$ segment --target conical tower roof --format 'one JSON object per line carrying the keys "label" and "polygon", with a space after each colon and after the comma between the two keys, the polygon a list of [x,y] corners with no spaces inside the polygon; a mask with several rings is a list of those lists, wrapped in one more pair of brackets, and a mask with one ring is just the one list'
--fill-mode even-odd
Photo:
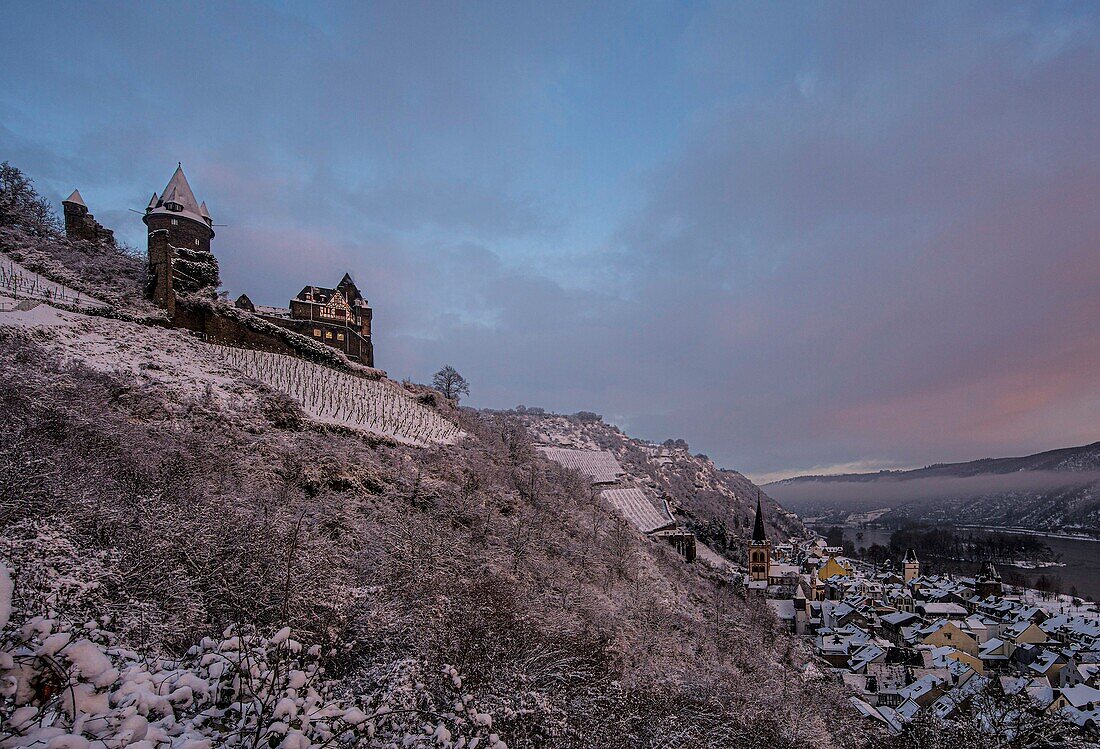
{"label": "conical tower roof", "polygon": [[74,190],[70,195],[70,196],[63,201],[65,203],[72,203],[87,207],[83,199],[78,190]]}
{"label": "conical tower roof", "polygon": [[760,492],[758,491],[758,497],[754,527],[752,541],[754,543],[765,543],[767,540],[763,518]]}
{"label": "conical tower roof", "polygon": [[158,194],[154,191],[152,194],[151,200],[149,202],[146,210],[149,211],[153,209],[157,206],[158,200]]}
{"label": "conical tower roof", "polygon": [[182,169],[182,165],[180,163],[162,193],[162,203],[176,203],[182,206],[185,211],[189,211],[201,216],[199,205]]}
{"label": "conical tower roof", "polygon": [[[182,165],[178,163],[177,168],[158,199],[147,210],[147,215],[151,214],[160,215],[164,214],[191,219],[209,228],[212,223],[209,216],[209,211],[201,207],[194,194],[182,169]],[[174,206],[170,211],[169,205]]]}

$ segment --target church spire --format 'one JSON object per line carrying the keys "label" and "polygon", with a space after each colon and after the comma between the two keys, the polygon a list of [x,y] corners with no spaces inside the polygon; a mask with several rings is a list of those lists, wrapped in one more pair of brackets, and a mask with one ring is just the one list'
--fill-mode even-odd
{"label": "church spire", "polygon": [[765,543],[767,539],[763,520],[760,489],[758,489],[757,503],[755,521],[752,539],[753,543]]}

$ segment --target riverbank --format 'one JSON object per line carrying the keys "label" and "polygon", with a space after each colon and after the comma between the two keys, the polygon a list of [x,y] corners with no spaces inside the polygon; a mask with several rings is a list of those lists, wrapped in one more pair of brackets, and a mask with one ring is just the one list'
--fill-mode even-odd
{"label": "riverbank", "polygon": [[[1059,582],[1062,592],[1069,594],[1076,590],[1076,595],[1094,600],[1100,599],[1100,549],[1096,539],[1065,534],[1050,534],[1034,531],[1026,532],[998,527],[959,526],[953,526],[955,530],[985,533],[999,533],[1010,535],[1040,536],[1053,553],[1055,559],[1059,566],[1027,566],[1033,563],[1022,559],[1023,566],[1004,562],[997,563],[1005,573],[1011,573],[1026,581],[1027,585],[1034,587],[1041,577]],[[809,527],[824,535],[830,527],[839,527],[844,530],[845,538],[852,541],[857,550],[876,544],[889,547],[892,530],[883,528],[864,528],[852,525],[814,524]]]}

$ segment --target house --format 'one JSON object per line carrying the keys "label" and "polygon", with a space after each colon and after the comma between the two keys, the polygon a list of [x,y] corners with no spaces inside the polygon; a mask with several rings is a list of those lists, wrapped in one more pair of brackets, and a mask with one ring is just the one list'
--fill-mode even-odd
{"label": "house", "polygon": [[374,356],[371,330],[373,311],[349,274],[345,273],[338,284],[332,288],[309,285],[304,287],[295,298],[291,299],[288,308],[263,307],[254,304],[247,295],[241,295],[235,302],[236,307],[256,314],[272,323],[304,335],[341,351],[349,358],[373,367]]}
{"label": "house", "polygon": [[1018,646],[1024,644],[1045,644],[1048,640],[1047,635],[1039,626],[1032,622],[1026,619],[1017,622],[1003,630],[1000,637],[1004,640]]}
{"label": "house", "polygon": [[917,635],[921,644],[936,646],[951,646],[971,656],[977,656],[979,649],[978,644],[974,637],[959,627],[955,622],[948,620],[940,620],[925,628],[919,629]]}

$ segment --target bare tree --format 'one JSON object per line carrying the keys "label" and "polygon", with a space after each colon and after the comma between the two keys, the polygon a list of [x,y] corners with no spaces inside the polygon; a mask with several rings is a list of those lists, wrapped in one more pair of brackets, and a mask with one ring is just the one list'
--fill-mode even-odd
{"label": "bare tree", "polygon": [[451,365],[447,365],[434,374],[432,383],[434,388],[440,391],[444,396],[457,402],[461,399],[461,396],[469,394],[469,387],[467,382]]}
{"label": "bare tree", "polygon": [[59,221],[48,200],[40,195],[34,188],[32,180],[24,175],[21,170],[6,161],[0,164],[0,226],[14,226],[36,236],[52,236],[59,232]]}

